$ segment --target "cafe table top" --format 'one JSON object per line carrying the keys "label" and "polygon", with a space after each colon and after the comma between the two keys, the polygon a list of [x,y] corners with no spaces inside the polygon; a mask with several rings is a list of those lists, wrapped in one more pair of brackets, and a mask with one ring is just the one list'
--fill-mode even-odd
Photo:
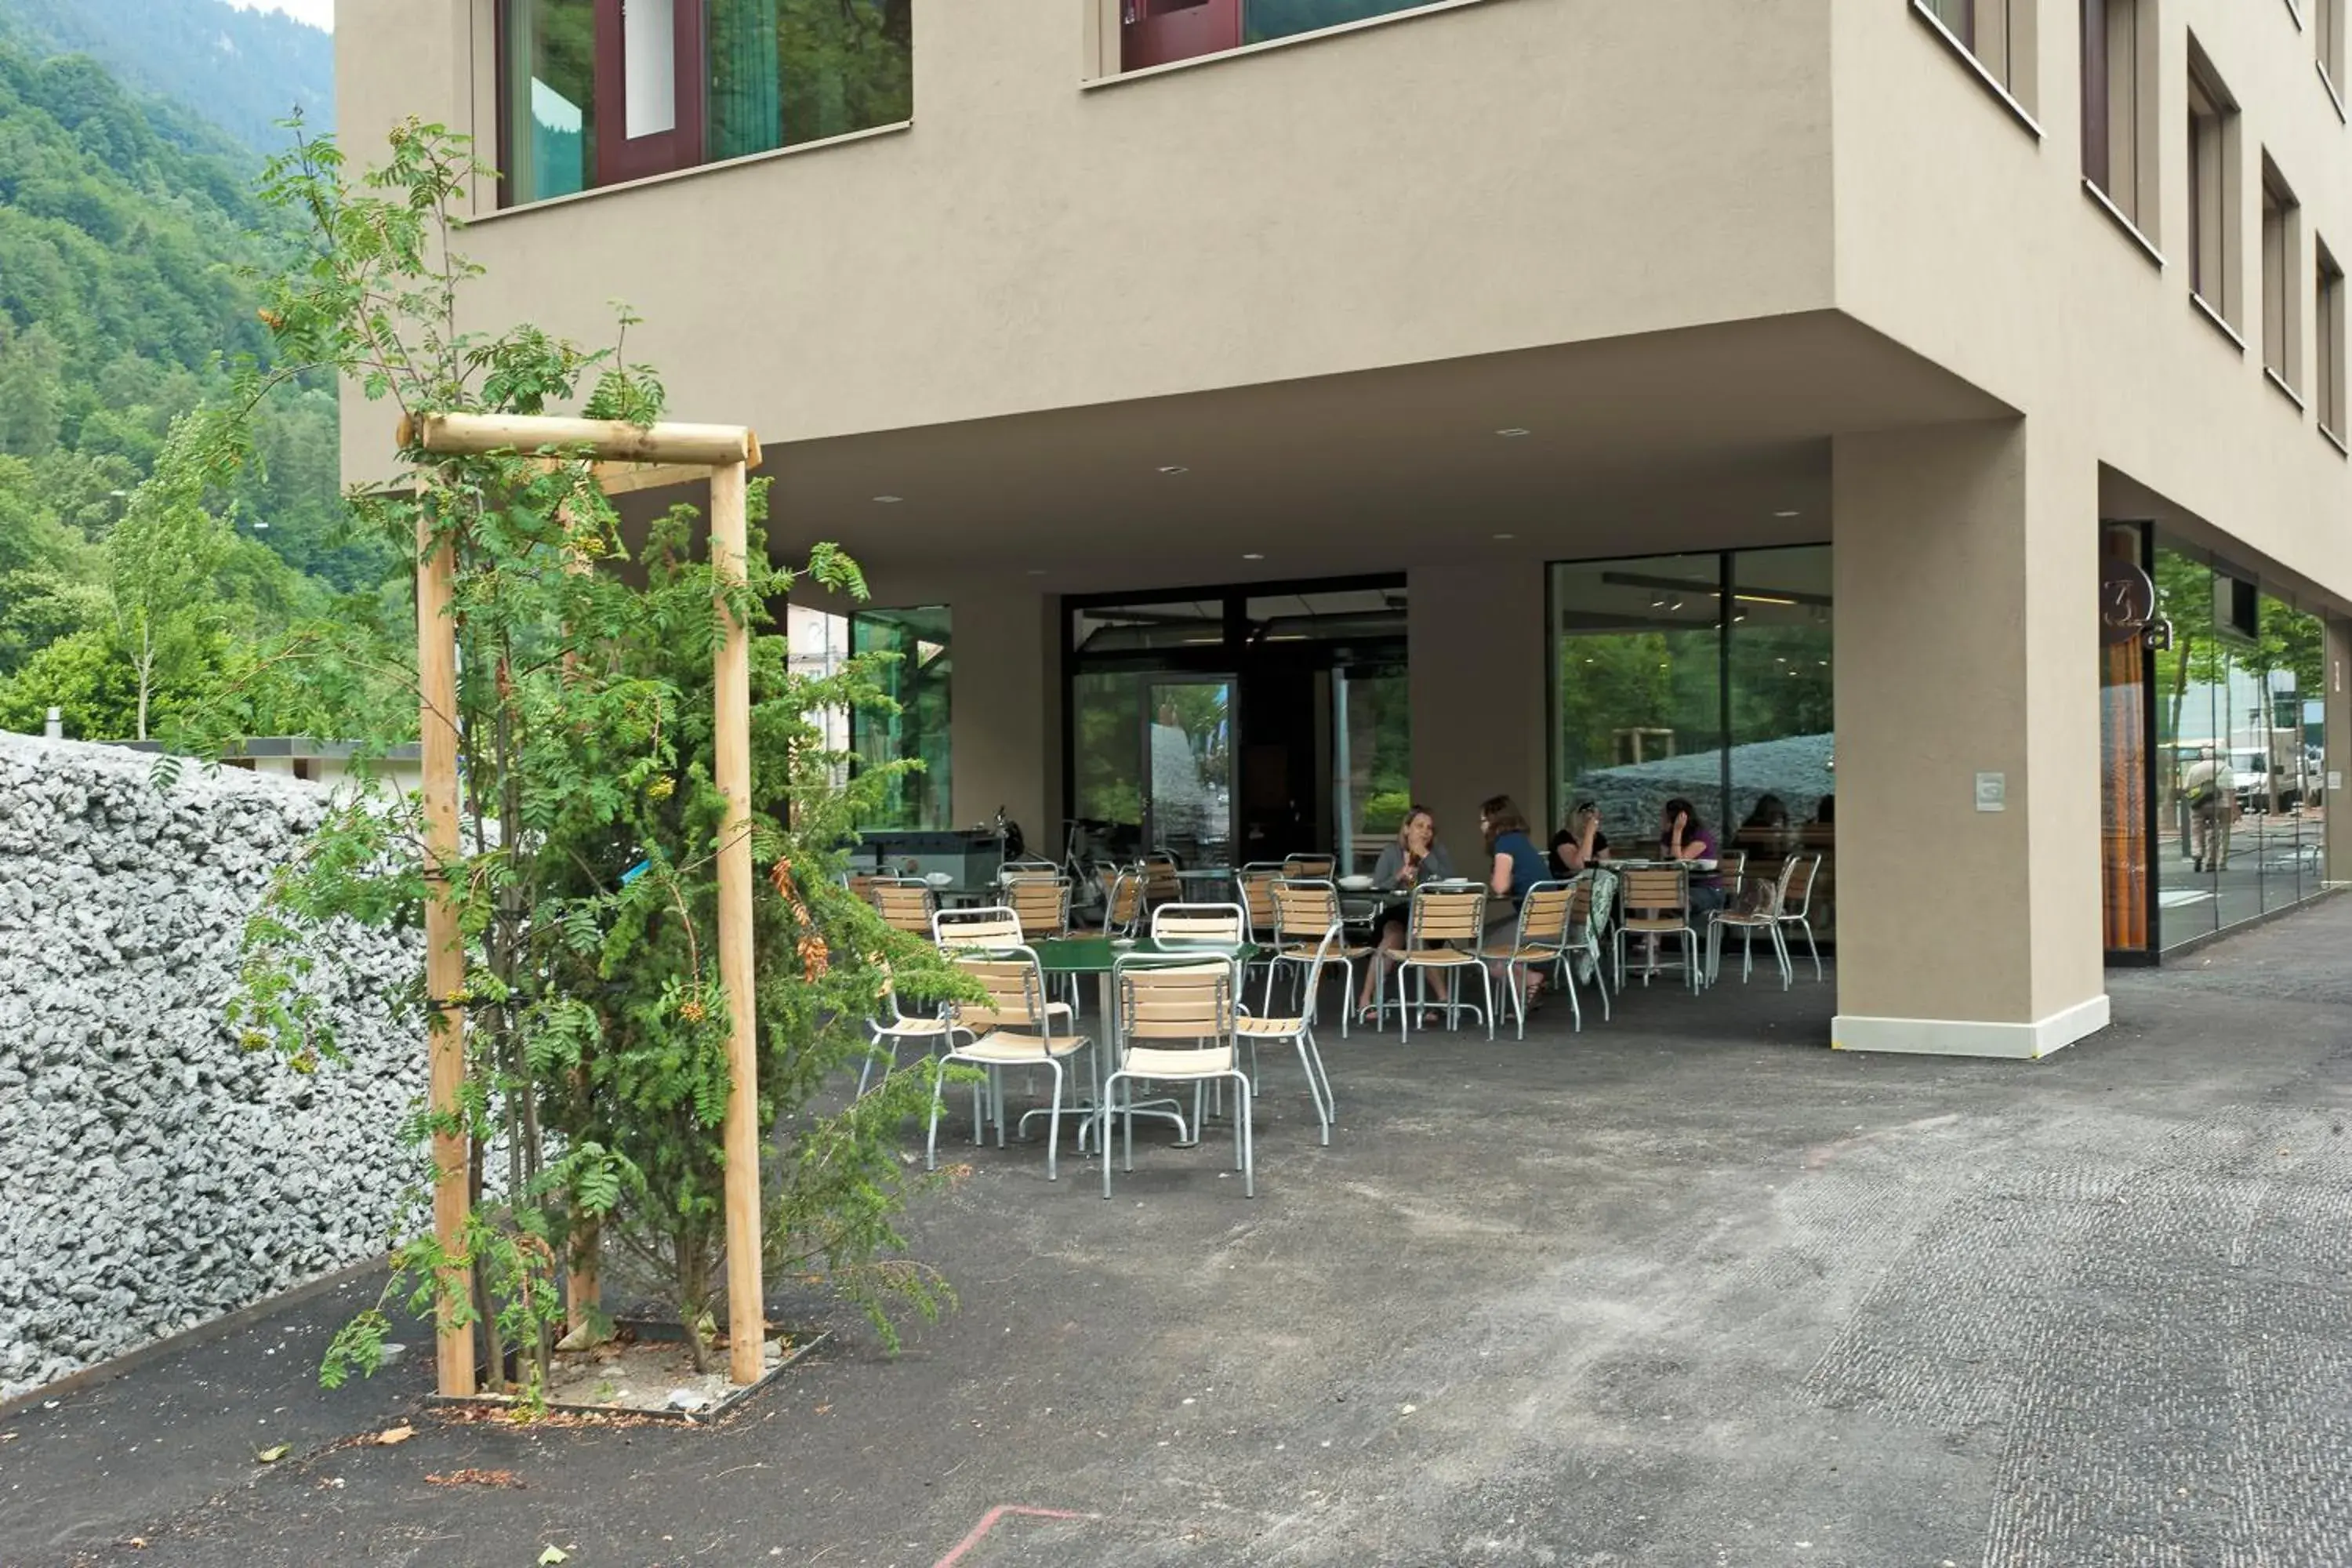
{"label": "cafe table top", "polygon": [[1031,944],[1038,956],[1042,969],[1048,973],[1087,974],[1109,973],[1118,957],[1130,955],[1178,958],[1223,958],[1251,962],[1258,957],[1260,949],[1254,943],[1228,944],[1184,943],[1164,946],[1146,937],[1120,946],[1112,940],[1097,935],[1040,940]]}

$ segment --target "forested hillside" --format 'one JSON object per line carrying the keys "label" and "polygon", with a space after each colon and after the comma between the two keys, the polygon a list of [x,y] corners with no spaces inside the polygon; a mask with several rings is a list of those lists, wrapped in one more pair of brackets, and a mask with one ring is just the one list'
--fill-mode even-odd
{"label": "forested hillside", "polygon": [[278,123],[299,108],[309,123],[324,128],[332,126],[332,44],[329,35],[273,12],[241,10],[216,0],[0,0],[0,36],[37,57],[79,53],[90,56],[133,90],[160,95],[254,152],[282,150],[288,135]]}
{"label": "forested hillside", "polygon": [[267,352],[267,336],[256,317],[257,276],[288,253],[281,225],[250,193],[260,160],[161,100],[128,90],[87,57],[40,57],[0,41],[0,727],[36,729],[48,703],[64,705],[71,733],[110,738],[136,729],[136,686],[122,674],[131,637],[145,646],[157,715],[215,684],[250,634],[341,591],[373,589],[393,556],[383,548],[339,538],[334,398],[331,387],[287,388],[262,410],[255,434],[261,463],[199,509],[209,534],[195,553],[206,565],[159,652],[143,585],[125,579],[159,559],[116,538],[177,416],[226,386],[224,356]]}

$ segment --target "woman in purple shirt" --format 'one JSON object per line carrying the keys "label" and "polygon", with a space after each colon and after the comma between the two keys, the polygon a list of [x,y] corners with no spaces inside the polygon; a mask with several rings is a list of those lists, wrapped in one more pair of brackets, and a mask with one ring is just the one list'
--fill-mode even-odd
{"label": "woman in purple shirt", "polygon": [[[1661,813],[1661,858],[1671,860],[1716,862],[1720,859],[1717,836],[1703,823],[1691,802],[1682,796],[1667,800]],[[1691,906],[1693,916],[1721,910],[1726,902],[1719,872],[1710,868],[1705,871],[1694,868],[1690,877]]]}

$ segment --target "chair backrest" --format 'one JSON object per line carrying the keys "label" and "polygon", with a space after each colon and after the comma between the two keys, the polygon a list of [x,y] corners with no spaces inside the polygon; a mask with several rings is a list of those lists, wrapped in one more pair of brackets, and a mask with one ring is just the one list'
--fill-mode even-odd
{"label": "chair backrest", "polygon": [[1182,899],[1182,883],[1177,873],[1181,868],[1173,856],[1163,851],[1145,856],[1140,864],[1146,900],[1152,904],[1178,901]]}
{"label": "chair backrest", "polygon": [[1276,913],[1274,888],[1284,873],[1279,863],[1255,863],[1242,868],[1236,875],[1236,880],[1253,933],[1271,931],[1275,927]]}
{"label": "chair backrest", "polygon": [[1279,940],[1308,941],[1342,919],[1337,888],[1328,880],[1287,878],[1276,880],[1272,889],[1276,909],[1275,931]]}
{"label": "chair backrest", "polygon": [[1144,881],[1139,868],[1106,866],[1097,868],[1104,891],[1104,923],[1106,931],[1113,934],[1132,935],[1141,918],[1144,903]]}
{"label": "chair backrest", "polygon": [[1026,941],[1066,936],[1069,929],[1071,886],[1066,879],[1057,876],[1021,876],[1006,883],[1005,903],[1013,910]]}
{"label": "chair backrest", "polygon": [[1531,885],[1521,897],[1517,939],[1520,947],[1558,947],[1568,942],[1580,879],[1570,880],[1550,880]]}
{"label": "chair backrest", "polygon": [[911,879],[871,879],[864,895],[891,929],[919,935],[929,935],[937,908],[936,894],[927,882]]}
{"label": "chair backrest", "polygon": [[1736,889],[1745,875],[1749,854],[1746,848],[1731,848],[1721,851],[1717,862],[1717,873],[1724,887]]}
{"label": "chair backrest", "polygon": [[1681,911],[1688,907],[1687,870],[1680,868],[1630,868],[1622,872],[1619,891],[1622,903],[1626,909],[1657,911]]}
{"label": "chair backrest", "polygon": [[1120,1036],[1129,1047],[1147,1041],[1157,1049],[1189,1044],[1199,1049],[1232,1049],[1237,1027],[1236,979],[1232,966],[1222,962],[1171,964],[1152,955],[1124,955],[1114,962],[1114,996],[1118,1008]]}
{"label": "chair backrest", "polygon": [[934,915],[931,934],[936,943],[948,950],[981,948],[999,950],[1021,947],[1024,941],[1019,914],[1011,907],[998,906],[985,908],[942,910]]}
{"label": "chair backrest", "polygon": [[1000,886],[1009,886],[1018,879],[1038,877],[1053,878],[1061,875],[1061,868],[1057,863],[1035,858],[1025,858],[1003,862],[999,868],[997,878]]}
{"label": "chair backrest", "polygon": [[1210,904],[1171,903],[1153,910],[1150,935],[1155,943],[1166,946],[1233,946],[1249,940],[1245,911],[1239,906],[1230,903]]}
{"label": "chair backrest", "polygon": [[1605,867],[1591,867],[1575,879],[1572,900],[1570,939],[1575,942],[1598,942],[1607,928],[1620,874]]}
{"label": "chair backrest", "polygon": [[1822,858],[1819,852],[1791,857],[1785,868],[1778,908],[1780,911],[1801,919],[1809,916],[1810,907]]}
{"label": "chair backrest", "polygon": [[1475,942],[1483,936],[1487,893],[1484,888],[1474,885],[1436,885],[1417,889],[1412,899],[1409,923],[1408,948],[1459,942]]}
{"label": "chair backrest", "polygon": [[958,955],[954,961],[959,971],[978,983],[985,994],[985,1001],[957,1001],[950,1004],[950,1016],[957,1026],[976,1034],[1000,1029],[1050,1033],[1053,1022],[1041,965],[1034,952],[1023,946],[1002,951]]}
{"label": "chair backrest", "polygon": [[1336,859],[1333,856],[1321,854],[1293,854],[1282,863],[1282,875],[1286,878],[1301,879],[1328,879],[1335,874]]}

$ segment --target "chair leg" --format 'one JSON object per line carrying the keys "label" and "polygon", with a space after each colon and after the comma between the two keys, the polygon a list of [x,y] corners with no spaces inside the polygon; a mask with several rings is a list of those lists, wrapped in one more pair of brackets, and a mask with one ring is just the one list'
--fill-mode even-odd
{"label": "chair leg", "polygon": [[936,1171],[936,1145],[938,1128],[943,1107],[943,1093],[947,1063],[941,1060],[934,1073],[929,1113],[928,1119],[925,1159],[927,1171]]}
{"label": "chair leg", "polygon": [[1049,1182],[1057,1180],[1058,1128],[1063,1096],[1064,1076],[1061,1064],[1049,1057],[1046,1063],[1053,1072],[1053,1086],[1049,1114],[1047,1173]]}
{"label": "chair leg", "polygon": [[1790,988],[1793,981],[1793,966],[1787,944],[1777,924],[1769,929],[1780,967],[1784,993]]}
{"label": "chair leg", "polygon": [[[1355,994],[1356,978],[1353,961],[1343,957],[1338,961],[1343,974],[1342,999],[1343,1004],[1340,1014],[1341,1029],[1343,1040],[1349,1038],[1349,1005]],[[1319,976],[1317,991],[1319,996]]]}
{"label": "chair leg", "polygon": [[1237,1089],[1237,1102],[1235,1114],[1239,1167],[1244,1173],[1245,1198],[1255,1199],[1254,1150],[1252,1098],[1248,1083],[1244,1079]]}
{"label": "chair leg", "polygon": [[1809,916],[1799,922],[1805,934],[1809,952],[1815,968],[1817,984],[1823,980],[1823,973]]}
{"label": "chair leg", "polygon": [[1117,1111],[1113,1098],[1123,1078],[1115,1071],[1102,1088],[1100,1101],[1103,1132],[1100,1140],[1103,1172],[1103,1197],[1108,1201],[1111,1195],[1113,1162],[1110,1155],[1111,1126]]}

